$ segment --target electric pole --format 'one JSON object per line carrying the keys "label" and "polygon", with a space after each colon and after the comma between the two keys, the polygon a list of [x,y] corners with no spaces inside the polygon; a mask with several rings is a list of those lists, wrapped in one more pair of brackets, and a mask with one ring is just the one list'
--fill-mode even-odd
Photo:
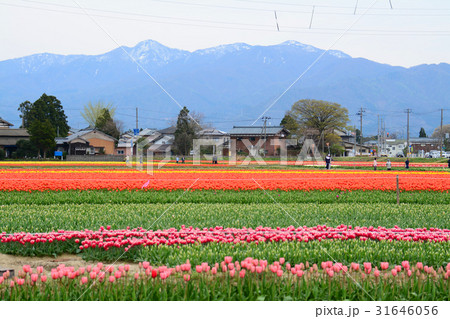
{"label": "electric pole", "polygon": [[443,110],[441,107],[441,114],[440,131],[440,158],[442,158],[443,141],[444,137],[443,128]]}
{"label": "electric pole", "polygon": [[361,107],[359,112],[356,115],[360,116],[360,155],[362,154],[363,136],[363,113],[366,111],[362,108],[364,107]]}
{"label": "electric pole", "polygon": [[380,128],[380,116],[378,113],[377,117],[378,121],[378,125],[377,140],[377,156],[380,156]]}
{"label": "electric pole", "polygon": [[410,114],[412,110],[408,108],[407,110],[406,108],[407,118],[407,157],[409,157],[410,151],[410,138],[409,121],[409,114]]}
{"label": "electric pole", "polygon": [[136,107],[136,129],[139,129],[138,122],[138,107]]}
{"label": "electric pole", "polygon": [[266,156],[267,136],[267,120],[271,119],[271,117],[263,116],[262,119],[264,122],[263,128],[264,142],[264,156]]}

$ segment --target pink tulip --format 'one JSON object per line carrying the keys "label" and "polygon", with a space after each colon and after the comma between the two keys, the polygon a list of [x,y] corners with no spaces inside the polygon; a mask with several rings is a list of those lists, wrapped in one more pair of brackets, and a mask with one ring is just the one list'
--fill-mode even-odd
{"label": "pink tulip", "polygon": [[59,278],[59,273],[57,272],[52,272],[51,275],[52,279],[55,280]]}
{"label": "pink tulip", "polygon": [[88,278],[86,277],[82,277],[81,280],[81,284],[86,284],[88,282]]}
{"label": "pink tulip", "polygon": [[226,256],[224,259],[224,260],[226,264],[230,264],[232,261],[233,257],[229,256]]}
{"label": "pink tulip", "polygon": [[261,266],[256,266],[256,272],[258,273],[262,273],[263,269],[263,267]]}
{"label": "pink tulip", "polygon": [[112,283],[115,281],[115,277],[113,276],[109,276],[109,282]]}
{"label": "pink tulip", "polygon": [[184,276],[184,281],[186,282],[190,281],[190,275],[186,274]]}
{"label": "pink tulip", "polygon": [[31,276],[31,280],[32,282],[36,282],[38,279],[38,274],[32,274]]}
{"label": "pink tulip", "polygon": [[217,270],[214,266],[214,269],[213,267],[211,271],[212,275],[216,275],[217,274]]}
{"label": "pink tulip", "polygon": [[13,288],[15,284],[13,280],[11,280],[10,283],[9,287],[10,285],[10,288]]}
{"label": "pink tulip", "polygon": [[[416,269],[422,270],[424,267],[422,262],[417,262],[416,267],[418,268]],[[450,263],[448,264],[449,266],[450,264]]]}
{"label": "pink tulip", "polygon": [[409,261],[403,261],[402,263],[402,267],[407,270],[411,267],[410,266]]}
{"label": "pink tulip", "polygon": [[42,266],[38,266],[36,269],[37,273],[39,274],[43,273],[43,267]]}
{"label": "pink tulip", "polygon": [[87,272],[89,272],[90,273],[92,269],[92,266],[90,265],[89,264],[86,268]]}
{"label": "pink tulip", "polygon": [[150,266],[150,263],[146,261],[145,260],[142,264],[143,268],[146,269]]}
{"label": "pink tulip", "polygon": [[21,286],[25,283],[25,279],[21,278],[17,279],[17,283],[20,287]]}
{"label": "pink tulip", "polygon": [[380,272],[377,268],[374,272],[374,275],[377,279],[380,275]]}
{"label": "pink tulip", "polygon": [[137,271],[134,275],[134,279],[137,280],[139,279],[139,274]]}
{"label": "pink tulip", "polygon": [[228,265],[228,269],[230,270],[233,270],[235,268],[233,263],[229,263]]}
{"label": "pink tulip", "polygon": [[90,275],[89,273],[91,279],[93,280],[97,277],[97,273],[93,271],[91,273],[90,271]]}
{"label": "pink tulip", "polygon": [[235,270],[233,269],[229,271],[229,273],[230,277],[234,277],[235,273]]}
{"label": "pink tulip", "polygon": [[117,279],[121,278],[122,272],[120,271],[116,271],[114,274],[115,278]]}
{"label": "pink tulip", "polygon": [[380,265],[381,265],[381,269],[384,270],[388,269],[389,267],[389,263],[387,262],[381,262]]}
{"label": "pink tulip", "polygon": [[296,274],[297,274],[298,277],[302,277],[304,273],[303,270],[298,270]]}
{"label": "pink tulip", "polygon": [[41,275],[41,282],[45,283],[47,280],[47,276],[43,275]]}
{"label": "pink tulip", "polygon": [[203,269],[201,265],[196,265],[196,272],[198,273],[202,273]]}
{"label": "pink tulip", "polygon": [[280,277],[283,275],[283,271],[281,269],[277,271],[277,276]]}
{"label": "pink tulip", "polygon": [[409,268],[407,272],[408,277],[411,277],[412,273],[412,272]]}
{"label": "pink tulip", "polygon": [[397,275],[397,270],[396,269],[392,269],[391,272],[394,277]]}
{"label": "pink tulip", "polygon": [[0,277],[0,285],[3,283],[4,279],[3,277]]}

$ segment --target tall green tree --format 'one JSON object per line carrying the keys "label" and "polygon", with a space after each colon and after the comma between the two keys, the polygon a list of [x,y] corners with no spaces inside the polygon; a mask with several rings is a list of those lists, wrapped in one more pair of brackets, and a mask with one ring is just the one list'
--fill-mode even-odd
{"label": "tall green tree", "polygon": [[299,125],[297,122],[291,115],[287,114],[286,114],[282,120],[281,119],[280,125],[286,129],[290,132],[288,136],[287,135],[288,138],[297,137],[297,134],[299,129]]}
{"label": "tall green tree", "polygon": [[105,103],[101,101],[99,101],[95,103],[89,102],[84,107],[84,111],[80,113],[82,116],[91,127],[96,127],[96,124],[99,118],[104,115],[104,111],[106,108],[109,112],[111,117],[114,118],[116,107],[114,107],[112,103]]}
{"label": "tall green tree", "polygon": [[419,138],[426,138],[427,136],[427,135],[424,128],[422,127],[420,130],[419,134]]}
{"label": "tall green tree", "polygon": [[119,139],[120,135],[120,131],[116,123],[112,117],[109,109],[106,108],[102,110],[102,114],[98,117],[96,122],[95,125],[96,128],[104,133],[109,135],[117,139]]}
{"label": "tall green tree", "polygon": [[53,129],[60,134],[57,136],[63,137],[67,136],[69,130],[69,126],[67,122],[67,117],[64,112],[61,102],[54,96],[43,94],[39,99],[32,103],[28,101],[21,103],[18,109],[21,113],[20,117],[22,118],[22,127],[29,130],[35,122],[43,122],[48,120]]}
{"label": "tall green tree", "polygon": [[46,119],[42,121],[34,121],[28,129],[30,136],[30,141],[43,153],[43,157],[46,158],[46,153],[56,146],[55,140],[56,132],[54,128],[49,119]]}
{"label": "tall green tree", "polygon": [[325,149],[324,144],[328,142],[325,140],[326,134],[334,133],[334,130],[340,130],[344,131],[347,130],[347,124],[349,121],[348,112],[347,108],[343,107],[337,103],[325,101],[309,99],[303,99],[294,103],[291,109],[288,113],[291,117],[295,119],[299,126],[301,131],[314,130],[318,131],[318,136],[322,137],[319,141],[319,147]]}
{"label": "tall green tree", "polygon": [[184,155],[189,155],[190,151],[193,147],[193,141],[198,137],[198,133],[201,129],[200,125],[191,115],[190,117],[189,111],[185,105],[178,115],[177,121],[174,142],[174,150],[177,154]]}

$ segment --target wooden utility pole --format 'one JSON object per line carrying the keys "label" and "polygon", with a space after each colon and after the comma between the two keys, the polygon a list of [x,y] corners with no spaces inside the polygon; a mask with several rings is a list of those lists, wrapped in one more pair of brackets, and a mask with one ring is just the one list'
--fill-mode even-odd
{"label": "wooden utility pole", "polygon": [[409,121],[409,114],[410,114],[412,110],[408,108],[406,111],[407,115],[407,157],[409,157],[410,151],[410,138]]}
{"label": "wooden utility pole", "polygon": [[138,107],[136,107],[136,129],[139,129],[138,122]]}
{"label": "wooden utility pole", "polygon": [[443,128],[443,110],[441,107],[441,114],[440,131],[440,158],[442,158],[443,141],[444,137]]}

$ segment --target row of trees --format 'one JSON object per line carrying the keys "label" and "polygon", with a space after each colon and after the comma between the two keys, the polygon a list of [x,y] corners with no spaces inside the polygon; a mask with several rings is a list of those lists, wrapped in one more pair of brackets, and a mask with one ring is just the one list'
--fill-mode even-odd
{"label": "row of trees", "polygon": [[[18,109],[21,114],[22,123],[21,127],[27,129],[30,135],[30,141],[22,140],[18,141],[16,155],[18,157],[29,157],[42,156],[45,158],[49,152],[56,147],[55,137],[67,137],[70,128],[61,102],[54,96],[44,94],[32,104],[29,100],[21,103]],[[106,104],[99,102],[95,104],[89,103],[84,107],[82,115],[91,128],[95,128],[119,140],[121,132],[121,123],[114,120],[115,107],[111,104]]]}

